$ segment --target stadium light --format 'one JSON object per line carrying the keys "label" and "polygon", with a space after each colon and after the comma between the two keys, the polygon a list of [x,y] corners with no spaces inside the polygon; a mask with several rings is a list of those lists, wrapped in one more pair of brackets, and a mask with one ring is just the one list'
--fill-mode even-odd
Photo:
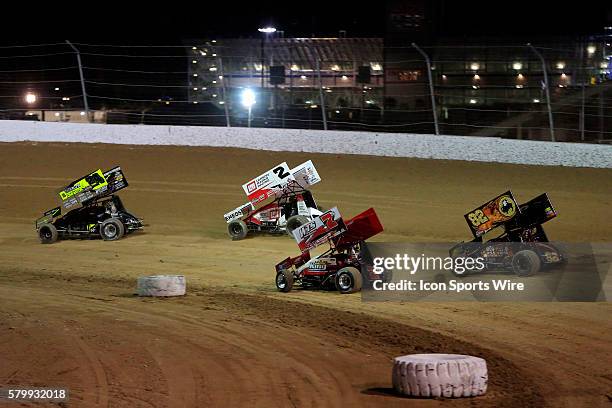
{"label": "stadium light", "polygon": [[33,93],[29,92],[25,95],[25,99],[26,103],[30,104],[34,104],[37,100],[37,96]]}
{"label": "stadium light", "polygon": [[248,108],[249,108],[256,103],[256,99],[255,94],[253,90],[249,88],[247,88],[242,92],[241,99],[242,105]]}
{"label": "stadium light", "polygon": [[242,105],[248,109],[248,126],[250,129],[251,125],[251,115],[252,107],[256,102],[256,97],[255,93],[252,89],[248,88],[244,90],[243,91],[241,95],[241,101]]}
{"label": "stadium light", "polygon": [[277,31],[276,28],[268,26],[268,27],[259,28],[258,30],[259,32],[269,34],[274,33]]}

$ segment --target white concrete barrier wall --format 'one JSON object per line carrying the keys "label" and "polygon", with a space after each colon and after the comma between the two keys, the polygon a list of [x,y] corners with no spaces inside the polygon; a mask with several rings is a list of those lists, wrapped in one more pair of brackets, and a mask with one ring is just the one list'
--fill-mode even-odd
{"label": "white concrete barrier wall", "polygon": [[173,145],[196,146],[233,147],[262,150],[351,154],[492,162],[581,167],[612,168],[612,146],[604,145],[547,142],[461,136],[440,136],[421,134],[364,132],[352,131],[330,131],[295,129],[237,128],[188,126],[116,125],[15,121],[0,121],[0,142],[24,141],[102,143],[141,145]]}

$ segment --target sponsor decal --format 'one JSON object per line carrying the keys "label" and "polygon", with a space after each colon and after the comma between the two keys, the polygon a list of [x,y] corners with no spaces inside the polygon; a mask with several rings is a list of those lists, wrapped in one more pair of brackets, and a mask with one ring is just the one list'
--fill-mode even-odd
{"label": "sponsor decal", "polygon": [[100,169],[86,176],[81,179],[74,182],[64,190],[60,191],[60,198],[64,201],[77,194],[85,191],[92,190],[96,190],[106,186],[108,183],[105,178],[104,175]]}
{"label": "sponsor decal", "polygon": [[319,245],[346,231],[346,227],[337,208],[335,207],[315,218],[310,222],[305,224],[293,231],[293,236],[302,252],[314,248]]}
{"label": "sponsor decal", "polygon": [[502,196],[498,201],[498,208],[500,213],[505,216],[509,218],[510,218],[514,216],[516,212],[516,204],[513,199],[509,196]]}
{"label": "sponsor decal", "polygon": [[251,213],[254,209],[253,205],[251,203],[247,203],[243,205],[225,214],[224,213],[224,218],[227,223],[229,223],[235,219],[239,219]]}
{"label": "sponsor decal", "polygon": [[275,193],[273,190],[281,187],[287,184],[288,181],[293,179],[288,166],[286,162],[283,162],[265,173],[243,184],[243,189],[247,195],[248,199],[252,202],[260,202],[268,198]]}
{"label": "sponsor decal", "polygon": [[316,259],[311,261],[308,266],[309,271],[325,271],[328,269],[328,265],[331,266],[335,266],[336,264],[336,259],[334,258],[319,258],[321,259]]}
{"label": "sponsor decal", "polygon": [[321,179],[314,165],[311,160],[309,160],[292,169],[291,173],[297,184],[304,188],[311,186],[321,181]]}
{"label": "sponsor decal", "polygon": [[499,225],[513,218],[519,210],[517,204],[510,191],[508,191],[469,213],[464,215],[474,235],[478,237],[484,234]]}

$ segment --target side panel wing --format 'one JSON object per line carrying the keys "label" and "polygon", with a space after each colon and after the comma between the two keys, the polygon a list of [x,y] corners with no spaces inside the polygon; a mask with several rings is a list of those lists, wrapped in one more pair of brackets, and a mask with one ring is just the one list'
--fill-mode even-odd
{"label": "side panel wing", "polygon": [[518,218],[523,226],[542,224],[557,216],[557,213],[550,200],[546,192],[519,206],[520,210],[520,217]]}
{"label": "side panel wing", "polygon": [[90,200],[112,194],[128,186],[127,180],[119,166],[105,172],[99,169],[71,183],[59,192],[59,196],[61,200],[63,209],[68,210],[79,206]]}
{"label": "side panel wing", "polygon": [[309,160],[291,169],[291,173],[297,184],[303,188],[307,189],[311,186],[321,181],[321,179],[314,165],[311,160]]}
{"label": "side panel wing", "polygon": [[348,231],[335,239],[336,247],[340,248],[353,245],[360,241],[364,241],[378,234],[383,231],[383,227],[374,209],[370,208],[345,222],[347,230]]}
{"label": "side panel wing", "polygon": [[520,211],[519,207],[511,192],[510,190],[468,213],[464,216],[474,236],[479,237],[492,229],[513,219]]}
{"label": "side panel wing", "polygon": [[337,236],[346,232],[346,227],[337,208],[335,207],[315,218],[310,222],[305,224],[293,231],[293,235],[301,251],[304,252],[314,248],[328,241]]}
{"label": "side panel wing", "polygon": [[276,190],[283,187],[289,181],[294,179],[286,162],[283,162],[274,168],[251,180],[244,184],[242,187],[250,202],[254,205],[266,200],[275,194]]}
{"label": "side panel wing", "polygon": [[62,202],[62,207],[69,209],[77,206],[88,200],[98,196],[99,192],[108,185],[108,184],[101,169],[99,169],[81,178],[74,181],[63,189],[59,191],[59,196]]}
{"label": "side panel wing", "polygon": [[104,176],[107,182],[107,190],[100,193],[107,194],[112,194],[118,191],[127,187],[128,183],[126,178],[120,167],[116,167],[112,169],[105,172]]}

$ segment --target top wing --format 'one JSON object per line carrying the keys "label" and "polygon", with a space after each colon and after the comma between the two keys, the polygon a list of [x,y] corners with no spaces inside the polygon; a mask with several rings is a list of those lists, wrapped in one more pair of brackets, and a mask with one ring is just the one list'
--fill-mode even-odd
{"label": "top wing", "polygon": [[265,201],[269,198],[275,195],[277,190],[287,184],[290,180],[294,180],[286,161],[277,166],[257,177],[249,181],[242,186],[245,193],[252,204],[256,205],[261,202]]}
{"label": "top wing", "polygon": [[492,229],[513,219],[518,214],[520,214],[520,209],[511,192],[510,190],[466,214],[464,216],[473,234],[476,238],[481,236]]}
{"label": "top wing", "polygon": [[249,181],[242,186],[245,193],[251,204],[255,207],[259,207],[270,199],[278,198],[284,194],[292,192],[296,189],[307,189],[311,186],[321,181],[321,179],[313,163],[309,160],[292,169],[289,168],[286,162],[281,163],[275,167],[259,176]]}
{"label": "top wing", "polygon": [[66,187],[59,191],[59,196],[62,203],[61,206],[66,210],[80,206],[91,200],[112,194],[128,186],[127,180],[119,166],[105,172],[99,169],[83,177],[72,182]]}
{"label": "top wing", "polygon": [[520,216],[515,219],[517,227],[527,227],[544,223],[556,217],[557,213],[550,200],[546,192],[519,206],[520,212]]}
{"label": "top wing", "polygon": [[295,183],[304,189],[307,189],[311,186],[321,181],[321,179],[314,165],[311,160],[309,160],[291,169],[291,174],[295,181]]}
{"label": "top wing", "polygon": [[302,252],[308,251],[322,244],[331,240],[346,231],[346,226],[337,208],[335,207],[317,217],[293,231],[293,236]]}
{"label": "top wing", "polygon": [[343,234],[338,236],[334,239],[335,244],[338,249],[342,249],[344,247],[353,245],[358,242],[363,241],[383,231],[383,227],[373,207],[368,209],[345,222],[347,231]]}

